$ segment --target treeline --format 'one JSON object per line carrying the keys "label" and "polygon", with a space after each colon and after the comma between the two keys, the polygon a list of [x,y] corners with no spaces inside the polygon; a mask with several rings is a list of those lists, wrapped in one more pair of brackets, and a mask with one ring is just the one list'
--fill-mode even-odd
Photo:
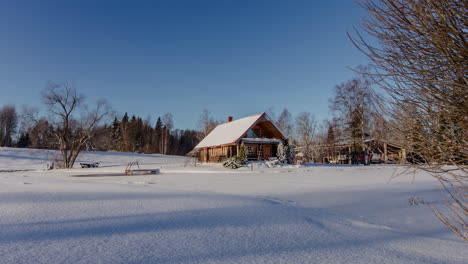
{"label": "treeline", "polygon": [[[121,118],[115,117],[113,121],[97,126],[93,131],[93,137],[83,146],[83,150],[112,151],[152,154],[185,155],[194,148],[200,139],[200,132],[189,129],[173,129],[172,114],[165,114],[162,118],[158,117],[156,122],[153,125],[150,119],[143,120],[141,117],[133,115],[130,118],[126,112]],[[0,108],[0,147],[7,147],[31,148],[44,149],[59,149],[58,139],[54,135],[53,131],[60,129],[44,117],[38,119],[30,123],[30,115],[26,113],[19,114],[14,105],[8,105]]]}
{"label": "treeline", "polygon": [[110,149],[123,152],[134,152],[150,154],[151,153],[157,153],[173,155],[184,155],[193,149],[199,141],[199,132],[194,130],[187,129],[183,130],[179,129],[172,129],[172,115],[166,113],[163,118],[159,117],[153,127],[149,119],[144,121],[141,117],[134,116],[129,117],[126,112],[121,119],[115,118],[111,125],[107,127],[104,136],[97,137],[94,148],[101,148]]}
{"label": "treeline", "polygon": [[0,146],[4,146],[11,147],[16,145],[14,138],[16,134],[16,130],[18,123],[18,116],[14,105],[7,105],[0,108]]}

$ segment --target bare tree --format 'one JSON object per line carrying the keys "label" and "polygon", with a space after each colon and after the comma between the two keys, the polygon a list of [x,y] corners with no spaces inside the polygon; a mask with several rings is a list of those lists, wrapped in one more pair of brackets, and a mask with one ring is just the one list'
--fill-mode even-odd
{"label": "bare tree", "polygon": [[56,144],[53,143],[54,140],[49,132],[54,129],[44,117],[39,118],[39,112],[38,108],[28,106],[24,105],[21,111],[21,132],[28,132],[30,137],[31,143],[30,147],[39,149],[50,148],[56,148]]}
{"label": "bare tree", "polygon": [[199,120],[198,125],[200,132],[201,130],[200,136],[200,140],[206,137],[220,122],[216,121],[211,115],[211,112],[205,109],[204,109],[201,114]]}
{"label": "bare tree", "polygon": [[284,109],[281,113],[276,123],[277,123],[278,127],[282,132],[286,134],[287,137],[289,137],[293,136],[294,128],[294,126],[291,113],[289,112],[287,108],[284,108]]}
{"label": "bare tree", "polygon": [[369,136],[371,120],[375,112],[374,102],[375,98],[372,92],[370,79],[363,76],[358,77],[360,78],[354,78],[344,83],[337,85],[335,89],[335,94],[334,98],[330,100],[330,109],[337,115],[335,119],[336,121],[341,123],[344,129],[343,133],[345,137],[344,139],[351,142],[352,150],[355,151],[366,151],[366,146],[365,144],[366,134]]}
{"label": "bare tree", "polygon": [[163,154],[168,154],[169,147],[170,141],[170,133],[173,127],[173,118],[171,113],[165,113],[162,117],[162,123],[163,125],[161,139],[161,149]]}
{"label": "bare tree", "polygon": [[361,4],[371,15],[361,23],[366,36],[357,30],[350,38],[363,53],[369,57],[375,67],[374,78],[386,92],[386,104],[384,109],[390,120],[388,131],[405,144],[408,149],[421,158],[419,164],[414,164],[415,168],[424,170],[432,174],[448,192],[448,200],[445,209],[441,207],[433,208],[437,217],[454,232],[464,239],[468,240],[466,217],[468,216],[467,195],[468,117],[468,45],[467,38],[468,26],[467,22],[468,12],[466,0],[439,0],[435,1],[405,0],[362,0]]}
{"label": "bare tree", "polygon": [[6,105],[0,109],[0,146],[4,146],[11,147],[13,144],[13,135],[15,134],[18,122],[18,116],[16,112],[16,109],[14,105]]}
{"label": "bare tree", "polygon": [[336,155],[336,131],[335,133],[336,128],[333,123],[327,120],[323,120],[317,127],[316,138],[314,148],[314,154],[317,158],[317,162],[325,162],[323,163],[330,162]]}
{"label": "bare tree", "polygon": [[270,118],[272,120],[277,120],[276,115],[275,107],[270,107],[266,109],[265,112]]}
{"label": "bare tree", "polygon": [[32,122],[31,117],[37,117],[39,111],[38,109],[33,107],[29,107],[28,105],[22,105],[20,109],[20,113],[18,117],[19,121],[19,132],[22,133],[27,133],[32,129],[35,124]]}
{"label": "bare tree", "polygon": [[297,137],[301,151],[304,154],[304,158],[309,161],[317,158],[315,154],[313,146],[316,144],[315,138],[316,136],[317,123],[314,117],[310,113],[306,112],[301,112],[296,118],[296,126],[295,124],[296,129]]}
{"label": "bare tree", "polygon": [[77,94],[75,83],[71,82],[57,83],[49,82],[42,95],[45,105],[47,105],[50,116],[49,119],[52,126],[48,131],[57,141],[64,167],[67,168],[72,168],[77,157],[82,149],[97,133],[96,128],[103,119],[110,114],[110,106],[104,101],[97,101],[95,109],[89,110],[83,103],[85,98]]}
{"label": "bare tree", "polygon": [[57,148],[57,144],[54,142],[55,140],[52,135],[52,134],[48,132],[53,130],[53,128],[48,122],[45,118],[42,118],[33,123],[35,123],[35,124],[29,131],[30,136],[31,140],[31,147],[33,148],[44,149],[53,149]]}

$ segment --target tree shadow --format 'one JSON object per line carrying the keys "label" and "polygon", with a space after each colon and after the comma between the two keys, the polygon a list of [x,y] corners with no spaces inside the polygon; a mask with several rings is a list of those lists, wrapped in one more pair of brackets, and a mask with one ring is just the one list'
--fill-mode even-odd
{"label": "tree shadow", "polygon": [[[403,242],[407,243],[422,238],[436,238],[451,232],[443,227],[423,232],[404,233],[393,230],[368,229],[360,227],[345,226],[338,220],[350,215],[340,215],[332,205],[321,208],[303,208],[277,203],[272,203],[260,198],[212,193],[116,193],[109,193],[84,193],[30,193],[0,194],[0,201],[8,203],[37,202],[76,202],[118,200],[157,200],[170,203],[174,199],[198,200],[197,204],[202,205],[204,201],[216,201],[225,204],[232,200],[239,201],[246,205],[226,206],[218,208],[203,208],[111,216],[81,218],[76,219],[41,221],[12,224],[4,224],[0,226],[0,246],[27,242],[35,244],[43,242],[50,243],[66,240],[106,239],[112,237],[132,237],[134,243],[145,243],[146,250],[151,249],[152,253],[142,250],[138,263],[193,263],[233,261],[237,259],[262,258],[273,259],[277,256],[289,256],[290,263],[316,262],[315,255],[337,253],[336,258],[344,257],[341,262],[358,261],[361,253],[363,259],[377,261],[387,258],[391,261],[435,263],[446,263],[450,261],[435,254],[419,254],[392,247],[392,244]],[[205,240],[216,240],[222,244],[210,250],[195,251],[185,240],[176,245],[184,253],[172,254],[158,254],[157,244],[151,245],[151,239],[159,239],[163,233],[173,233],[179,240],[189,233],[196,238],[188,242],[201,243]],[[362,199],[380,196],[378,191],[369,191]],[[145,235],[154,237],[148,240],[136,240],[135,236]],[[443,243],[454,243],[461,248],[462,242],[444,240]],[[411,192],[396,191],[394,195],[405,195]],[[227,233],[222,230],[237,230],[237,233]],[[123,253],[121,262],[131,262],[126,260]],[[335,229],[336,225],[342,225],[343,229]],[[355,259],[346,259],[347,255],[352,255]],[[346,195],[351,195],[356,192],[351,191]],[[429,194],[435,190],[426,190]],[[361,203],[358,198],[354,203]],[[344,206],[352,206],[351,202]]]}

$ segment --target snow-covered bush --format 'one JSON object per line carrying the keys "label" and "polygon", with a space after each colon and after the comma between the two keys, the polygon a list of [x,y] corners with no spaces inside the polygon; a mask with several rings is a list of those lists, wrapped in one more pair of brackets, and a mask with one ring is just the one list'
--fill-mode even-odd
{"label": "snow-covered bush", "polygon": [[229,158],[223,162],[223,166],[226,168],[235,169],[242,167],[242,163],[237,156],[235,156],[230,158]]}
{"label": "snow-covered bush", "polygon": [[409,198],[408,201],[411,206],[414,206],[421,205],[425,204],[424,200],[420,197],[411,197],[413,198]]}
{"label": "snow-covered bush", "polygon": [[270,160],[266,162],[268,166],[269,167],[273,167],[281,164],[284,162],[282,162],[278,159],[274,159]]}
{"label": "snow-covered bush", "polygon": [[286,156],[287,162],[290,164],[294,164],[295,162],[295,146],[293,144],[289,144],[287,145]]}
{"label": "snow-covered bush", "polygon": [[284,145],[282,141],[281,141],[278,146],[277,151],[277,156],[278,160],[280,163],[284,163],[287,162],[286,150],[287,146]]}
{"label": "snow-covered bush", "polygon": [[282,142],[280,142],[279,146],[278,144],[277,155],[278,159],[281,163],[285,163],[292,164],[295,162],[295,154],[294,145],[287,142],[285,144]]}

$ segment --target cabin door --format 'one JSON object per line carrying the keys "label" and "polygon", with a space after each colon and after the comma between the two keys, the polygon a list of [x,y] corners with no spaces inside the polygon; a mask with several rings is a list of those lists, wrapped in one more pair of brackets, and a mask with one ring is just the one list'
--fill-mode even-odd
{"label": "cabin door", "polygon": [[265,160],[269,159],[272,155],[272,146],[268,144],[265,144],[264,147],[264,151],[263,149],[264,154],[264,158]]}

